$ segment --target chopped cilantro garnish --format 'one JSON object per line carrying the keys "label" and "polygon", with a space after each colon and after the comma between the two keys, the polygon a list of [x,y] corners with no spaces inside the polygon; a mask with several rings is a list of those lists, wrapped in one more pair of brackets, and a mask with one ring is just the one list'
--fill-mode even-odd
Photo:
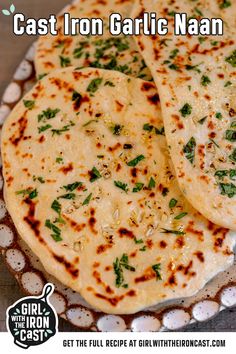
{"label": "chopped cilantro garnish", "polygon": [[201,71],[198,67],[203,63],[200,63],[196,65],[192,65],[188,64],[185,66],[186,70],[191,71],[189,70],[193,70],[199,73],[201,73]]}
{"label": "chopped cilantro garnish", "polygon": [[232,82],[231,81],[227,81],[224,86],[225,87],[231,86],[232,84]]}
{"label": "chopped cilantro garnish", "polygon": [[102,177],[99,171],[98,171],[96,167],[93,167],[91,171],[89,172],[90,176],[90,182],[93,182]]}
{"label": "chopped cilantro garnish", "polygon": [[225,136],[226,140],[228,140],[232,142],[235,142],[236,140],[236,130],[226,130],[226,134]]}
{"label": "chopped cilantro garnish", "polygon": [[104,85],[105,86],[115,87],[115,84],[112,82],[111,81],[107,80]]}
{"label": "chopped cilantro garnish", "polygon": [[131,167],[135,167],[138,163],[144,159],[145,159],[144,155],[140,155],[138,156],[134,159],[128,162],[127,165]]}
{"label": "chopped cilantro garnish", "polygon": [[216,118],[221,120],[222,118],[223,117],[221,112],[217,112],[215,115]]}
{"label": "chopped cilantro garnish", "polygon": [[60,163],[58,164],[63,163],[63,158],[61,157],[57,157],[56,159],[56,163]]}
{"label": "chopped cilantro garnish", "polygon": [[181,213],[174,218],[176,220],[182,219],[182,218],[188,214],[187,212],[183,212]]}
{"label": "chopped cilantro garnish", "polygon": [[116,278],[115,283],[117,288],[118,287],[123,286],[128,287],[128,285],[126,284],[122,284],[124,283],[124,279],[123,268],[124,268],[127,270],[134,272],[135,270],[135,268],[134,267],[129,265],[128,255],[124,253],[120,259],[117,257],[115,261],[114,263],[113,261],[113,267]]}
{"label": "chopped cilantro garnish", "polygon": [[71,61],[69,57],[67,57],[59,56],[60,60],[60,63],[61,67],[67,67],[71,65]]}
{"label": "chopped cilantro garnish", "polygon": [[35,101],[31,100],[23,100],[24,106],[29,109],[30,109],[30,110],[34,108],[35,104]]}
{"label": "chopped cilantro garnish", "polygon": [[44,78],[44,77],[48,75],[45,73],[38,75],[38,78],[36,79],[40,80]]}
{"label": "chopped cilantro garnish", "polygon": [[186,103],[184,105],[179,111],[183,117],[187,117],[186,116],[191,114],[192,112],[192,106],[190,104]]}
{"label": "chopped cilantro garnish", "polygon": [[45,223],[45,226],[54,232],[53,233],[52,235],[51,233],[51,237],[57,242],[62,241],[61,234],[61,230],[48,219],[47,219]]}
{"label": "chopped cilantro garnish", "polygon": [[156,275],[156,279],[158,280],[162,280],[162,278],[160,272],[161,268],[161,264],[159,262],[158,264],[152,265],[152,269],[155,273]]}
{"label": "chopped cilantro garnish", "polygon": [[97,79],[93,79],[90,83],[87,88],[87,91],[91,93],[95,93],[97,91],[103,80],[102,78],[95,78]]}
{"label": "chopped cilantro garnish", "polygon": [[179,66],[176,64],[173,63],[168,66],[171,70],[177,70],[175,71],[179,70]]}
{"label": "chopped cilantro garnish", "polygon": [[81,94],[76,91],[74,91],[72,95],[72,101],[75,102],[75,107],[78,108],[80,104],[82,98]]}
{"label": "chopped cilantro garnish", "polygon": [[236,50],[234,50],[231,55],[226,58],[225,61],[232,65],[234,67],[236,67]]}
{"label": "chopped cilantro garnish", "polygon": [[234,161],[235,163],[236,161],[236,149],[234,149],[232,153],[232,154],[229,155],[230,160]]}
{"label": "chopped cilantro garnish", "polygon": [[184,235],[185,233],[185,232],[178,230],[173,230],[162,228],[163,231],[161,232],[164,233],[172,234],[179,235]]}
{"label": "chopped cilantro garnish", "polygon": [[69,131],[69,128],[75,125],[75,123],[71,121],[70,120],[70,124],[64,126],[60,129],[53,129],[51,130],[52,134],[52,136],[56,135],[60,135],[65,132]]}
{"label": "chopped cilantro garnish", "polygon": [[143,239],[137,239],[136,237],[134,238],[135,244],[140,244],[144,243]]}
{"label": "chopped cilantro garnish", "polygon": [[203,125],[203,124],[207,118],[207,116],[206,116],[202,118],[197,122],[202,125]]}
{"label": "chopped cilantro garnish", "polygon": [[127,184],[120,181],[114,181],[115,186],[121,189],[126,192],[128,191],[128,187]]}
{"label": "chopped cilantro garnish", "polygon": [[47,118],[48,119],[51,119],[55,117],[58,112],[60,112],[60,109],[54,109],[48,108],[47,110],[43,110],[43,112],[42,113],[38,115],[38,122],[42,122],[41,121],[45,122]]}
{"label": "chopped cilantro garnish", "polygon": [[133,187],[133,192],[139,192],[141,189],[142,191],[142,189],[144,185],[143,183],[136,183],[134,189]]}
{"label": "chopped cilantro garnish", "polygon": [[232,198],[236,193],[236,186],[234,184],[230,183],[221,183],[219,184],[221,192],[222,195],[226,195],[230,198]]}
{"label": "chopped cilantro garnish", "polygon": [[222,9],[230,7],[232,5],[231,2],[232,1],[226,0],[221,0],[221,2],[219,4],[219,8]]}
{"label": "chopped cilantro garnish", "polygon": [[59,199],[63,199],[74,200],[76,196],[75,193],[69,193],[62,195],[57,198]]}
{"label": "chopped cilantro garnish", "polygon": [[32,190],[30,187],[29,189],[21,190],[16,192],[17,195],[21,195],[22,193],[23,197],[27,195],[28,195],[29,198],[32,199],[36,198],[38,196],[38,192],[37,189]]}
{"label": "chopped cilantro garnish", "polygon": [[183,147],[183,151],[185,155],[185,157],[189,160],[192,165],[194,161],[195,153],[196,141],[194,137],[191,137],[187,144]]}
{"label": "chopped cilantro garnish", "polygon": [[70,191],[71,192],[78,188],[79,187],[83,186],[82,185],[82,182],[76,182],[69,184],[62,187],[67,191]]}
{"label": "chopped cilantro garnish", "polygon": [[179,49],[175,49],[171,51],[169,57],[170,59],[174,59],[177,55],[179,53]]}
{"label": "chopped cilantro garnish", "polygon": [[202,86],[206,86],[211,83],[211,81],[209,77],[205,75],[204,74],[201,78],[201,84]]}
{"label": "chopped cilantro garnish", "polygon": [[156,184],[155,180],[154,180],[152,176],[149,181],[148,188],[149,189],[155,188]]}
{"label": "chopped cilantro garnish", "polygon": [[92,197],[92,193],[90,193],[83,202],[82,205],[85,206],[83,205],[88,205]]}
{"label": "chopped cilantro garnish", "polygon": [[41,133],[53,127],[49,124],[46,124],[46,125],[39,127],[38,128],[38,133]]}
{"label": "chopped cilantro garnish", "polygon": [[174,198],[172,198],[169,202],[169,206],[170,208],[174,208],[176,206],[177,202],[178,201]]}

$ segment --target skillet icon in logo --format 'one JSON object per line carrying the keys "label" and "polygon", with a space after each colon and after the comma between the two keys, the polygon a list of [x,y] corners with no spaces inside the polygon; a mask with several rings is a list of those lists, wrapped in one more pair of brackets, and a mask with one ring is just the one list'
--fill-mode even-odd
{"label": "skillet icon in logo", "polygon": [[26,297],[17,301],[14,305],[10,306],[7,311],[7,326],[14,338],[14,343],[20,347],[26,349],[32,346],[40,345],[45,342],[57,332],[58,322],[58,318],[55,310],[48,301],[48,298],[52,293],[54,289],[54,284],[49,283],[44,286],[42,295],[37,297],[33,296]]}

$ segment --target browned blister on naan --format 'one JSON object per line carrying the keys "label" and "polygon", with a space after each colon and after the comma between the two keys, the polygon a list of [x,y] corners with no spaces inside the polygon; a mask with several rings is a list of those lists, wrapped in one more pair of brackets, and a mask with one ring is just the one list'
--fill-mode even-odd
{"label": "browned blister on naan", "polygon": [[224,36],[175,36],[173,28],[174,13],[186,11],[188,18],[194,17],[198,19],[204,18],[220,17],[221,12],[226,19],[226,11],[229,16],[229,1],[223,12],[221,2],[211,1],[213,12],[211,12],[205,1],[183,1],[177,0],[173,2],[139,0],[136,5],[132,17],[140,16],[144,11],[151,12],[157,12],[157,17],[167,17],[169,21],[169,33],[165,36],[138,36],[137,42],[147,64],[151,70],[159,92],[166,134],[171,156],[180,187],[185,196],[195,208],[211,221],[219,225],[236,230],[236,107],[235,103],[236,93],[236,43],[235,28],[231,22],[224,22]]}
{"label": "browned blister on naan", "polygon": [[127,76],[117,72],[93,69],[78,70],[68,68],[50,74],[36,85],[15,108],[4,124],[2,138],[3,171],[5,183],[5,199],[8,210],[20,235],[38,257],[48,273],[52,274],[64,284],[79,292],[94,307],[109,313],[133,313],[146,307],[171,299],[193,295],[212,277],[232,264],[234,242],[228,229],[216,226],[199,214],[184,198],[179,189],[170,164],[161,115],[159,98],[154,84]]}

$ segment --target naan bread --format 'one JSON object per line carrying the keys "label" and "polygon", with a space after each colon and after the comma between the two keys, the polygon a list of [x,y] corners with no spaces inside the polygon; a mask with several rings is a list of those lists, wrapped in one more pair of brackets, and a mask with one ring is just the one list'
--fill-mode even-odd
{"label": "naan bread", "polygon": [[[109,17],[112,12],[119,13],[126,18],[129,15],[133,5],[134,0],[107,0],[103,1],[97,0],[80,0],[66,7],[58,18],[57,27],[59,30],[57,36],[49,35],[45,36],[41,36],[38,40],[35,61],[36,73],[39,78],[48,73],[56,69],[69,66],[84,67],[93,67],[119,71],[131,76],[141,78],[145,80],[152,80],[151,74],[138,50],[134,39],[128,36],[112,36],[108,30],[108,25]],[[63,13],[69,13],[71,18],[102,18],[104,22],[104,34],[101,36],[84,36],[80,35],[72,36],[64,36],[63,23]]]}
{"label": "naan bread", "polygon": [[170,166],[160,111],[159,98],[153,83],[131,78],[121,73],[103,70],[87,69],[80,71],[70,68],[50,74],[38,83],[15,108],[4,125],[2,139],[3,170],[5,182],[5,201],[18,232],[40,259],[47,272],[53,275],[66,285],[79,292],[92,306],[109,313],[133,313],[146,307],[170,299],[193,295],[212,277],[232,264],[234,242],[228,230],[217,226],[202,217],[182,196]]}
{"label": "naan bread", "polygon": [[223,37],[183,36],[174,36],[172,26],[174,20],[173,14],[184,9],[188,16],[194,16],[212,18],[211,13],[202,6],[205,2],[194,2],[177,0],[172,4],[168,4],[164,1],[153,1],[139,0],[135,7],[133,17],[139,16],[144,11],[157,12],[157,17],[167,17],[169,21],[169,34],[164,37],[152,36],[140,36],[137,40],[140,49],[148,66],[151,70],[159,92],[167,139],[179,184],[182,191],[191,204],[207,218],[216,224],[236,230],[236,78],[236,56],[235,33],[225,25]]}

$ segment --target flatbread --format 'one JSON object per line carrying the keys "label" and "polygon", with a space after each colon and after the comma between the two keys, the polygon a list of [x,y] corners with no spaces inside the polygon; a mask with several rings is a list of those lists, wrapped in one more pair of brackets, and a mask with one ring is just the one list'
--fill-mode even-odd
{"label": "flatbread", "polygon": [[236,108],[235,104],[236,90],[236,52],[234,27],[224,26],[224,36],[207,37],[201,36],[174,36],[172,27],[173,23],[173,13],[184,11],[189,16],[212,18],[212,13],[203,8],[204,2],[175,1],[172,5],[167,6],[166,1],[151,1],[141,0],[136,3],[133,17],[140,16],[144,11],[157,12],[157,17],[167,17],[169,21],[169,32],[165,37],[151,36],[141,36],[137,38],[137,42],[147,64],[151,70],[159,92],[166,134],[171,156],[181,190],[192,205],[207,218],[216,224],[236,230]]}
{"label": "flatbread", "polygon": [[229,231],[213,224],[201,216],[182,196],[170,166],[160,109],[159,98],[153,83],[128,77],[121,73],[104,70],[67,68],[50,74],[35,86],[14,109],[4,124],[2,135],[3,172],[5,184],[4,194],[7,208],[20,235],[38,257],[47,271],[67,286],[79,292],[94,307],[108,313],[132,313],[165,300],[193,295],[212,277],[232,264],[234,241]]}
{"label": "flatbread", "polygon": [[[129,36],[112,36],[108,30],[108,24],[109,16],[112,12],[119,13],[126,18],[129,14],[133,5],[133,0],[127,0],[123,1],[117,0],[102,1],[98,0],[79,0],[64,9],[57,20],[58,36],[49,35],[38,38],[35,60],[36,73],[39,78],[48,73],[56,69],[69,66],[84,67],[93,67],[111,70],[116,70],[131,76],[141,78],[145,80],[152,80],[151,74],[138,50],[134,39]],[[80,35],[72,36],[65,36],[63,28],[63,13],[69,13],[71,18],[102,18],[104,22],[104,34],[101,36],[84,36]]]}

